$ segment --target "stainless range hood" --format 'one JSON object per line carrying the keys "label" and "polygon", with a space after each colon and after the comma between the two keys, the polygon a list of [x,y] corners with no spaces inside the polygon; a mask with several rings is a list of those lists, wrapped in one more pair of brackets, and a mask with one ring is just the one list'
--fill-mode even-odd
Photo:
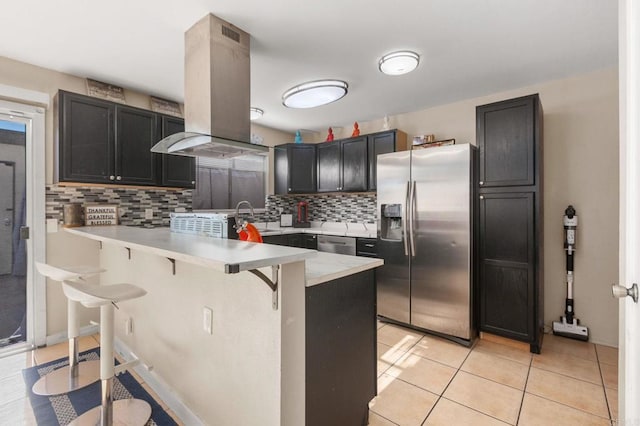
{"label": "stainless range hood", "polygon": [[265,154],[269,151],[267,146],[250,143],[251,129],[249,114],[250,106],[250,35],[225,21],[209,13],[185,33],[185,132],[172,135],[158,142],[151,150],[153,152],[198,157],[230,158],[248,154]]}

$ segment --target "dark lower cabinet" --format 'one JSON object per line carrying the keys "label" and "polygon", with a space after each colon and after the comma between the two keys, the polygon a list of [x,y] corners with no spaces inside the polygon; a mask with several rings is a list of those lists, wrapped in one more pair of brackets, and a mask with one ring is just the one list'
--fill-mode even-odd
{"label": "dark lower cabinet", "polygon": [[61,92],[57,100],[59,113],[58,180],[64,182],[110,183],[115,180],[115,107],[113,103],[97,99],[65,92]]}
{"label": "dark lower cabinet", "polygon": [[477,254],[479,330],[527,342],[534,353],[540,353],[544,328],[543,269],[543,223],[542,108],[537,94],[476,107],[477,139],[479,151],[479,229]]}
{"label": "dark lower cabinet", "polygon": [[479,251],[480,260],[479,269],[481,283],[480,292],[480,317],[482,330],[521,340],[529,341],[535,334],[536,325],[542,312],[537,312],[537,291],[534,278],[536,259],[534,242],[534,192],[526,193],[493,193],[481,195],[479,217],[480,246]]}
{"label": "dark lower cabinet", "polygon": [[303,248],[315,250],[317,250],[317,235],[313,234],[302,234],[303,236]]}
{"label": "dark lower cabinet", "polygon": [[[161,154],[162,186],[170,186],[188,188],[194,188],[196,180],[195,176],[196,172],[195,158],[184,156],[165,154]],[[161,116],[161,127],[162,131],[161,140],[175,133],[184,132],[184,120],[176,117],[166,116]]]}
{"label": "dark lower cabinet", "polygon": [[269,244],[288,246],[308,249],[317,250],[317,236],[313,234],[295,233],[297,234],[289,234],[275,235],[263,236],[263,242]]}
{"label": "dark lower cabinet", "polygon": [[369,270],[363,272],[306,288],[306,426],[348,425],[355,426],[368,424],[368,404],[377,394],[376,374],[376,348],[377,344],[376,327],[376,304],[375,271]]}

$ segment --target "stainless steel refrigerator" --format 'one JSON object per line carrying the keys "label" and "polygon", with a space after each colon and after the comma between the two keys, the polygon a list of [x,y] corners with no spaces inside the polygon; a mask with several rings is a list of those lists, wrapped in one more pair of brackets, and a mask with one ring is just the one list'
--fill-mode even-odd
{"label": "stainless steel refrigerator", "polygon": [[474,336],[472,307],[473,271],[473,258],[475,166],[476,146],[461,144],[379,155],[377,161],[378,253],[385,263],[376,271],[378,316],[397,322],[449,336],[457,340],[471,341]]}

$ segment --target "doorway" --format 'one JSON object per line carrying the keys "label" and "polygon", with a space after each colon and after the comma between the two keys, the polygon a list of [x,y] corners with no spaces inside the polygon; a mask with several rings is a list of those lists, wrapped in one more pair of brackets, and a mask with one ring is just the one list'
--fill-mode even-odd
{"label": "doorway", "polygon": [[26,125],[0,114],[0,348],[27,341],[27,258],[26,245],[20,237],[20,229],[26,226]]}
{"label": "doorway", "polygon": [[[45,257],[45,109],[48,105],[48,95],[37,92],[0,85],[0,357],[46,344],[46,291],[44,278],[35,273],[34,261],[44,261]],[[2,100],[2,96],[22,100],[28,103],[21,103]]]}

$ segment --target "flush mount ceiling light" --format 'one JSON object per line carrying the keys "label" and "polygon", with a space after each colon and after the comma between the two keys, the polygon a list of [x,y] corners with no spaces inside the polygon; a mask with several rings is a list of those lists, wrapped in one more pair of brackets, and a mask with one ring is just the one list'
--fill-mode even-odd
{"label": "flush mount ceiling light", "polygon": [[379,61],[379,70],[385,74],[390,75],[400,75],[408,73],[416,69],[419,63],[420,56],[416,53],[411,51],[396,51],[383,56]]}
{"label": "flush mount ceiling light", "polygon": [[348,90],[348,84],[340,80],[318,80],[300,84],[293,87],[285,92],[282,97],[283,104],[287,107],[292,108],[311,108],[337,101],[346,95]]}
{"label": "flush mount ceiling light", "polygon": [[252,121],[260,118],[263,116],[264,112],[262,109],[251,107],[250,110],[250,120],[252,120]]}

